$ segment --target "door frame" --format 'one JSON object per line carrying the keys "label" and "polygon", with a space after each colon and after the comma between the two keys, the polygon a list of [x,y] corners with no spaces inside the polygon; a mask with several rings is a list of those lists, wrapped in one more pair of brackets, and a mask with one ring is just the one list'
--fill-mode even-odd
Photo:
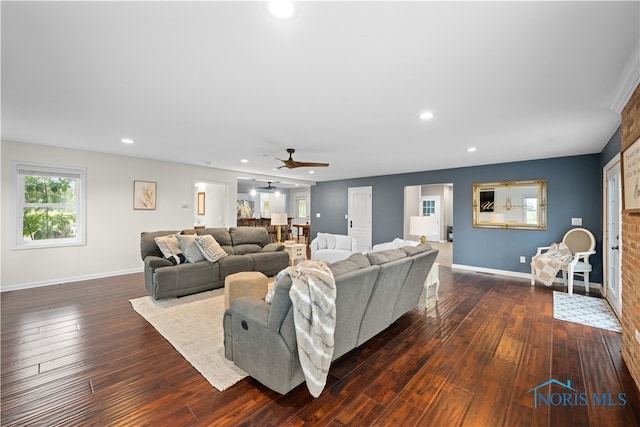
{"label": "door frame", "polygon": [[[623,245],[621,228],[622,214],[622,204],[620,199],[618,206],[618,218],[617,222],[618,228],[618,252],[620,255],[617,260],[617,270],[618,290],[617,301],[611,301],[609,293],[609,238],[611,230],[609,228],[609,201],[608,172],[617,165],[620,171],[619,176],[621,180],[621,156],[617,153],[603,168],[603,246],[602,257],[603,273],[602,277],[603,281],[603,293],[605,297],[609,302],[617,316],[622,319],[622,291],[623,287],[621,270],[622,266],[621,254]],[[622,195],[621,190],[621,181],[619,181],[619,199]]]}

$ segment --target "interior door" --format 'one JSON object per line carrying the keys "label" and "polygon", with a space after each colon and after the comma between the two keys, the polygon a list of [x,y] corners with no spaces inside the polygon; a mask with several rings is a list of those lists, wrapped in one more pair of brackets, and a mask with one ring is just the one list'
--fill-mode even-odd
{"label": "interior door", "polygon": [[605,263],[606,269],[606,296],[612,307],[620,318],[622,315],[622,303],[621,252],[622,239],[621,230],[621,171],[619,157],[605,167],[605,195],[606,223],[605,227],[606,237]]}
{"label": "interior door", "polygon": [[421,200],[420,215],[425,216],[435,216],[437,224],[437,231],[435,234],[427,235],[425,236],[427,241],[433,241],[437,242],[441,240],[440,238],[441,226],[440,201],[440,196],[423,196]]}
{"label": "interior door", "polygon": [[353,187],[348,189],[348,212],[347,216],[348,222],[348,235],[356,240],[358,251],[371,250],[372,236],[372,187]]}

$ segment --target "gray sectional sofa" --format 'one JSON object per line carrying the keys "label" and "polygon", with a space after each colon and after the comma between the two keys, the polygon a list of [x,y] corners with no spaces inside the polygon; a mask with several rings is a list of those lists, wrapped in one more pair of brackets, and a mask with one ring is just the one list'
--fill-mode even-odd
{"label": "gray sectional sofa", "polygon": [[223,287],[226,276],[234,273],[248,271],[258,271],[272,277],[289,265],[289,256],[284,250],[284,246],[269,242],[269,237],[265,228],[255,227],[232,227],[228,228],[208,228],[195,230],[197,235],[212,235],[228,255],[214,262],[202,261],[193,263],[187,262],[176,265],[164,258],[160,249],[156,243],[155,238],[177,233],[193,233],[193,230],[181,231],[169,231],[142,232],[140,241],[141,255],[144,265],[145,285],[150,295],[155,299],[177,297]]}
{"label": "gray sectional sofa", "polygon": [[[348,258],[328,265],[332,271],[336,282],[336,323],[334,337],[335,344],[332,361],[365,342],[386,328],[417,304],[427,276],[439,252],[426,244],[415,247],[404,247],[365,254],[355,253]],[[256,297],[243,297],[233,300],[224,317],[225,345],[225,356],[237,366],[266,386],[282,394],[287,393],[305,380],[299,361],[292,307],[289,292],[291,281],[287,274],[278,279],[271,305]]]}

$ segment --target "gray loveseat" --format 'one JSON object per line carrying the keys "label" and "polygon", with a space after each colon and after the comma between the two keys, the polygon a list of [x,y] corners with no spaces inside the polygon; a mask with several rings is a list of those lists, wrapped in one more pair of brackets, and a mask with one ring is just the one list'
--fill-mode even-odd
{"label": "gray loveseat", "polygon": [[[417,304],[427,276],[439,251],[426,244],[415,247],[405,247],[366,254],[356,253],[346,259],[328,265],[334,275],[337,289],[333,360],[362,344],[386,328]],[[291,301],[289,297],[291,278],[285,274],[277,283],[271,305],[256,297],[243,297],[233,300],[224,316],[225,356],[237,366],[266,386],[282,394],[287,393],[305,380],[299,361]]]}
{"label": "gray loveseat", "polygon": [[154,238],[182,232],[178,231],[141,232],[141,256],[144,262],[145,285],[150,295],[155,299],[182,296],[223,287],[226,276],[237,272],[258,271],[272,277],[289,265],[289,256],[284,250],[284,246],[269,242],[269,237],[265,228],[255,227],[233,227],[229,228],[209,228],[195,230],[198,235],[212,235],[228,255],[214,262],[204,261],[192,263],[187,262],[175,265],[164,257]]}

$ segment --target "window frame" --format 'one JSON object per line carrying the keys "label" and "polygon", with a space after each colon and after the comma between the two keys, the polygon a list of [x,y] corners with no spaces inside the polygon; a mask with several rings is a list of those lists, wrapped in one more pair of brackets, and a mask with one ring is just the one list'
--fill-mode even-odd
{"label": "window frame", "polygon": [[[86,245],[86,167],[62,166],[21,161],[14,161],[12,169],[13,178],[14,200],[13,242],[12,249],[28,249],[79,246]],[[27,204],[24,197],[25,177],[35,175],[68,178],[76,179],[76,217],[75,238],[44,239],[35,241],[25,240],[23,234],[23,224],[24,208],[32,204]]]}

